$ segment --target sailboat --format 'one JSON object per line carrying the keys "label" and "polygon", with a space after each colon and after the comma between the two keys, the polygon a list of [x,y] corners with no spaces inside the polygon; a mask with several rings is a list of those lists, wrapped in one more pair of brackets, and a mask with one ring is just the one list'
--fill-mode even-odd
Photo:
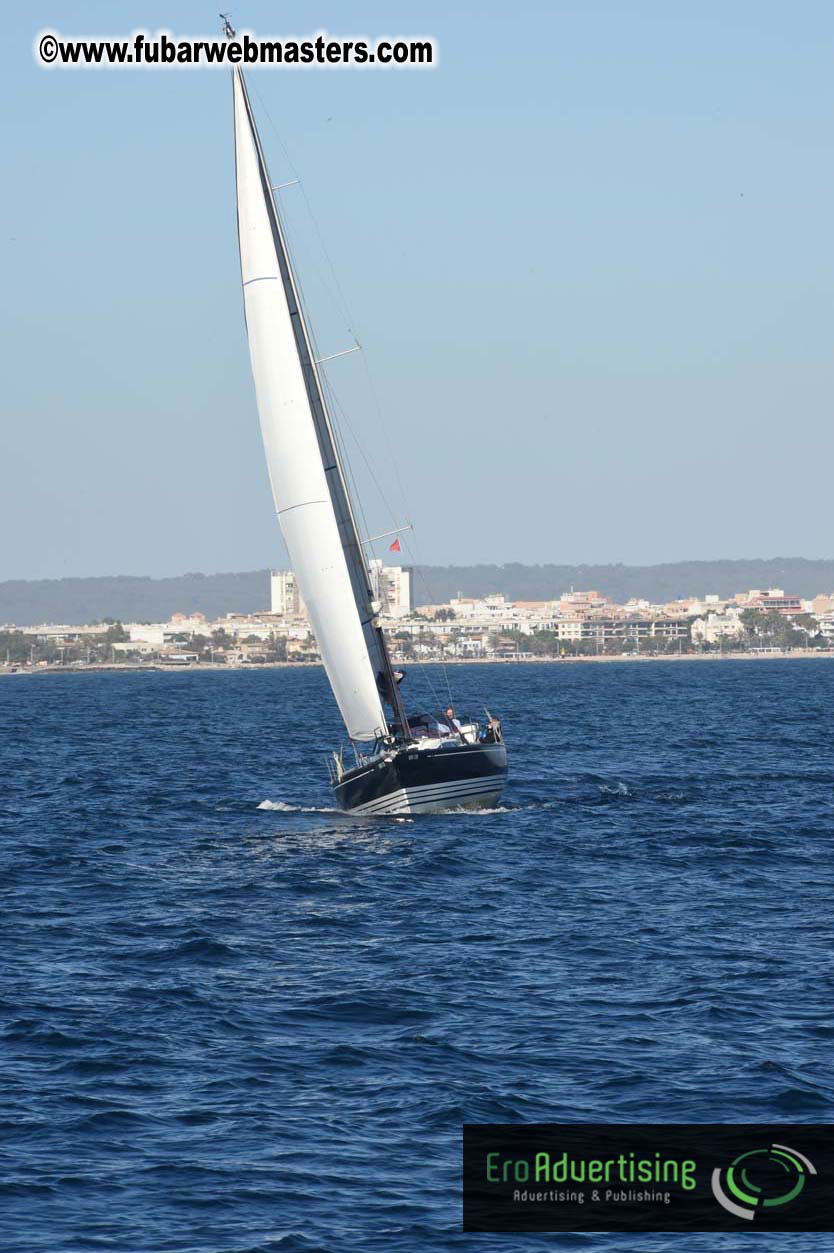
{"label": "sailboat", "polygon": [[[507,753],[499,720],[486,713],[485,721],[446,713],[406,713],[399,682],[380,623],[381,604],[375,599],[362,541],[288,247],[243,74],[233,68],[237,219],[246,329],[263,440],[276,511],[295,577],[330,685],[353,747],[354,759],[346,762],[341,750],[328,757],[332,793],[338,807],[359,814],[403,814],[495,806],[500,797],[507,773]],[[226,36],[235,35],[226,19]]]}

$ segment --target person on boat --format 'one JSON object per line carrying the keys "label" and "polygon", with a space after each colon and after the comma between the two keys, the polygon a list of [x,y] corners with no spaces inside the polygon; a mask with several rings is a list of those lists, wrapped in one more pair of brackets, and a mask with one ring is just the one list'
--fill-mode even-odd
{"label": "person on boat", "polygon": [[466,743],[466,738],[461,727],[461,723],[455,715],[454,707],[450,704],[446,710],[444,716],[448,725],[445,729],[445,733],[450,735],[459,737],[462,742]]}
{"label": "person on boat", "polygon": [[444,735],[451,735],[460,732],[460,725],[455,716],[454,708],[450,704],[447,708],[444,715],[439,715],[437,719],[437,729],[439,734]]}

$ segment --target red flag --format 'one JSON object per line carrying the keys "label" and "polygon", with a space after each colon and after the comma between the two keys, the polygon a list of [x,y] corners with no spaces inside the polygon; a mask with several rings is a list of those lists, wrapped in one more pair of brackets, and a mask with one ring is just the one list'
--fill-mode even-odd
{"label": "red flag", "polygon": [[401,546],[398,538],[391,543],[389,547],[389,551],[397,552],[401,552]]}

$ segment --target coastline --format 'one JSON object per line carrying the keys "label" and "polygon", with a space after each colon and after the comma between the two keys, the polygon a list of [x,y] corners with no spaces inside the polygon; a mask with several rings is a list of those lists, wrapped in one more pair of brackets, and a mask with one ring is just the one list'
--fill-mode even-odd
{"label": "coastline", "polygon": [[[774,652],[675,653],[654,655],[638,654],[509,658],[447,658],[442,660],[397,662],[398,665],[443,665],[448,666],[471,665],[537,665],[645,663],[660,662],[706,662],[800,660],[816,659],[834,661],[834,650],[794,649]],[[217,672],[230,673],[274,669],[321,668],[320,661],[275,661],[230,666],[213,662],[180,664],[140,663],[108,663],[85,665],[58,665],[6,667],[0,665],[0,677],[67,674],[110,673],[146,673]]]}

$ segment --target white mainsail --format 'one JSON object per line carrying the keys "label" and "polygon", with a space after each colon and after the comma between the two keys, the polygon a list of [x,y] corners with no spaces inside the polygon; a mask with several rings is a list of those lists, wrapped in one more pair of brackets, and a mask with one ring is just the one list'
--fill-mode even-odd
{"label": "white mainsail", "polygon": [[283,246],[274,233],[278,227],[247,99],[239,70],[233,71],[238,224],[246,325],[260,421],[275,505],[287,550],[333,692],[350,738],[364,741],[386,733],[387,727],[368,643],[377,629],[368,618],[362,622],[326,473],[335,467],[324,465],[309,393],[299,357],[298,335],[285,289],[286,269],[282,275],[278,248]]}

